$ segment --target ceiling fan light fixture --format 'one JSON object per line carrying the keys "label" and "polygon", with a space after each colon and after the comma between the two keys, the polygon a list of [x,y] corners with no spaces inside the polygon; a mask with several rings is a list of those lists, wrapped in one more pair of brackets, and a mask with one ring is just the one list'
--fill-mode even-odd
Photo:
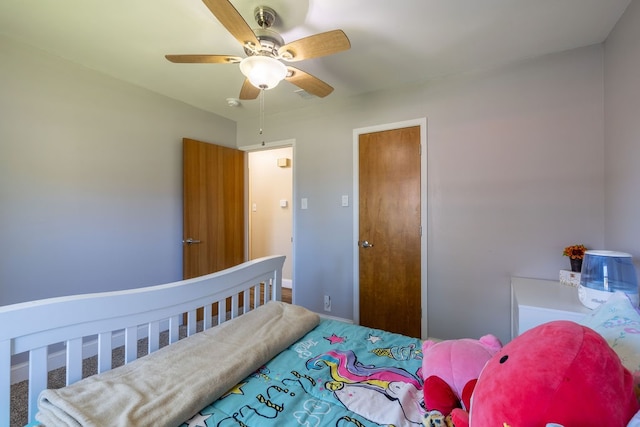
{"label": "ceiling fan light fixture", "polygon": [[287,67],[281,62],[274,58],[267,56],[251,56],[243,59],[240,63],[240,70],[245,75],[252,85],[258,88],[267,90],[276,87],[278,83],[286,77],[288,72]]}

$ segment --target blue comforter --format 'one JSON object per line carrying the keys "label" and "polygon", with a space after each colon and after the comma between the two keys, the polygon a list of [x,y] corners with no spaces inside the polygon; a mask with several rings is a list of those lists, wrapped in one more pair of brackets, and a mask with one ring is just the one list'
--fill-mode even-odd
{"label": "blue comforter", "polygon": [[424,413],[420,370],[422,365],[421,340],[387,332],[331,320],[322,320],[319,325],[302,338],[234,387],[222,397],[203,409],[182,425],[186,427],[265,426],[388,426],[421,426]]}

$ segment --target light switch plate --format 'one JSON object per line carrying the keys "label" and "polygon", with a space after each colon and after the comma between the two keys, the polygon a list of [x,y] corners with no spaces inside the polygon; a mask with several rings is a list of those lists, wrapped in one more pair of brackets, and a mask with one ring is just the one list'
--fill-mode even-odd
{"label": "light switch plate", "polygon": [[347,195],[342,195],[342,198],[341,203],[342,207],[348,207],[349,205],[349,196]]}

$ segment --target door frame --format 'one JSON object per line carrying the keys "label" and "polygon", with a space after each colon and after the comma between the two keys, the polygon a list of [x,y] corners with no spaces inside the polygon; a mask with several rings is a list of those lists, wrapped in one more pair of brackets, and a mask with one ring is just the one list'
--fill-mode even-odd
{"label": "door frame", "polygon": [[416,126],[420,126],[420,144],[421,150],[420,157],[421,213],[420,217],[421,225],[421,290],[421,335],[424,340],[428,335],[427,294],[428,259],[427,254],[427,245],[428,227],[427,218],[428,198],[427,175],[427,119],[424,117],[415,119],[354,129],[353,134],[353,251],[354,266],[353,287],[353,309],[354,323],[360,324],[359,289],[359,249],[357,243],[359,236],[359,138],[361,134],[378,132]]}
{"label": "door frame", "polygon": [[[291,202],[292,216],[292,249],[291,258],[292,302],[295,303],[296,299],[294,283],[295,281],[295,274],[296,232],[296,216],[295,202],[297,199],[296,176],[296,151],[295,147],[296,143],[296,139],[288,139],[284,140],[279,140],[246,146],[236,148],[247,153],[288,147],[292,147],[292,198]],[[245,168],[245,192],[244,196],[246,209],[245,216],[245,259],[249,259],[250,234],[249,231],[250,214],[249,195],[249,181],[248,156],[247,154]]]}

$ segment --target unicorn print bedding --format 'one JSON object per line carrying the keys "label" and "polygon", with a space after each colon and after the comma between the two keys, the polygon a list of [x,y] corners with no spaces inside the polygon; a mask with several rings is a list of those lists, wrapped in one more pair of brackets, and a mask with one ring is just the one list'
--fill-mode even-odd
{"label": "unicorn print bedding", "polygon": [[421,426],[424,413],[422,393],[421,364],[421,340],[379,330],[323,319],[317,326],[292,345],[238,383],[212,404],[204,408],[181,426],[187,427],[264,426],[379,426]]}

